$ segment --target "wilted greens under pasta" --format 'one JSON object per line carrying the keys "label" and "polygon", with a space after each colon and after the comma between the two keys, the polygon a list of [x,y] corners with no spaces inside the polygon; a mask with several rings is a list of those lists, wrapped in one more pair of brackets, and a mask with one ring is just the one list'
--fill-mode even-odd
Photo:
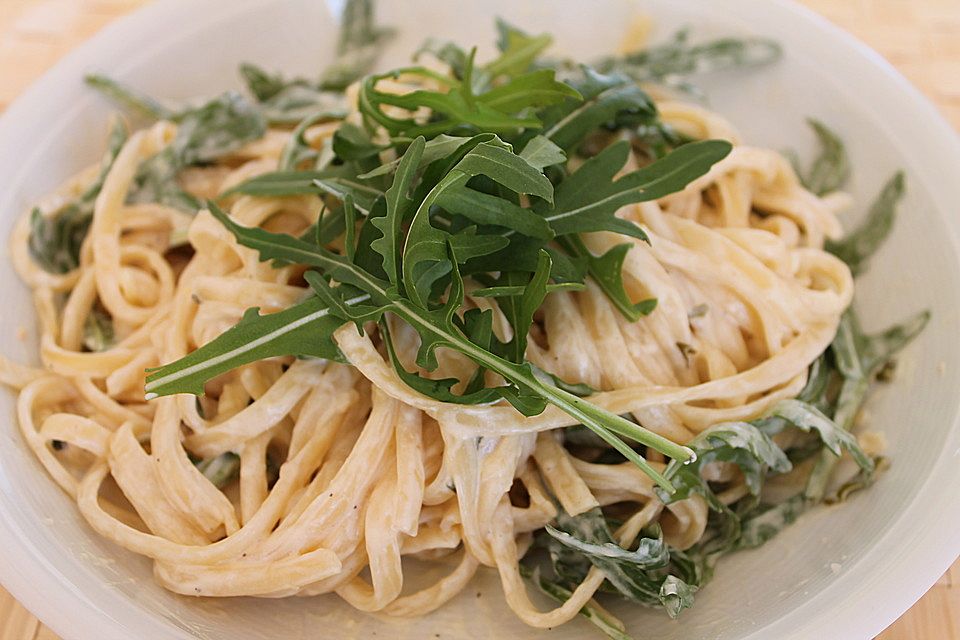
{"label": "wilted greens under pasta", "polygon": [[[879,435],[856,432],[858,413],[874,381],[891,377],[893,358],[926,324],[926,313],[876,335],[863,333],[852,309],[853,279],[890,231],[905,182],[899,173],[886,184],[861,225],[844,237],[836,215],[852,203],[840,190],[851,172],[842,141],[825,124],[810,120],[823,152],[806,170],[774,151],[748,146],[724,119],[689,100],[695,74],[775,62],[780,47],[763,39],[726,39],[692,45],[685,31],[665,45],[582,64],[543,55],[552,40],[497,21],[499,55],[486,63],[455,43],[428,39],[410,67],[370,73],[392,31],[376,25],[370,1],[347,2],[336,62],[315,79],[291,78],[245,63],[240,71],[247,88],[198,104],[166,104],[98,74],[87,82],[148,126],[135,131],[116,118],[102,162],[77,176],[24,217],[11,239],[15,266],[34,292],[42,332],[39,369],[0,360],[0,380],[19,389],[18,417],[26,442],[99,534],[154,560],[155,578],[170,591],[196,596],[337,594],[359,609],[403,616],[426,614],[456,596],[482,564],[497,569],[508,605],[528,624],[550,628],[581,614],[611,638],[627,638],[624,626],[600,604],[615,597],[680,615],[726,553],[761,545],[804,512],[868,486],[885,463]],[[439,562],[456,557],[447,576],[417,592],[404,591],[404,556]],[[530,599],[536,589],[558,603],[545,612]]]}

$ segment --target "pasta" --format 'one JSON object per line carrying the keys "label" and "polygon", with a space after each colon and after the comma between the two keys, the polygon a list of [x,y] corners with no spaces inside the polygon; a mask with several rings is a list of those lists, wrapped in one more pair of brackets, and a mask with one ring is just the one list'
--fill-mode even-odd
{"label": "pasta", "polygon": [[[19,391],[17,420],[26,443],[99,534],[153,561],[155,579],[168,590],[191,596],[308,596],[333,592],[361,611],[422,616],[456,596],[481,566],[498,570],[506,601],[524,622],[542,629],[562,624],[590,606],[611,574],[595,563],[554,609],[545,610],[530,598],[521,561],[546,526],[560,519],[616,511],[614,541],[627,551],[658,527],[668,548],[682,552],[710,540],[710,497],[694,492],[677,501],[664,500],[654,479],[630,462],[605,460],[595,441],[576,440],[579,420],[555,405],[526,417],[507,402],[456,405],[418,392],[396,373],[377,325],[343,324],[332,336],[347,362],[280,355],[247,363],[207,381],[203,398],[182,394],[146,399],[144,371],[177,361],[237,325],[252,306],[269,315],[309,298],[302,265],[264,263],[205,207],[192,216],[170,202],[137,200],[140,168],[179,140],[177,118],[164,118],[128,137],[104,175],[76,268],[53,274],[31,256],[31,216],[23,216],[9,241],[14,265],[32,291],[41,329],[39,369],[0,359],[0,380]],[[568,383],[589,386],[588,402],[684,446],[717,425],[761,420],[808,386],[812,367],[832,343],[855,290],[849,266],[823,247],[843,234],[837,216],[851,201],[837,192],[819,196],[805,189],[789,161],[776,151],[747,145],[722,116],[654,90],[661,123],[688,139],[723,139],[735,145],[728,155],[674,194],[617,208],[617,218],[642,227],[650,242],[606,230],[582,233],[583,244],[596,257],[628,242],[622,265],[623,288],[632,301],[656,298],[656,310],[633,321],[625,317],[598,282],[588,279],[583,288],[552,290],[537,311],[526,345],[526,361]],[[327,115],[294,130],[281,123],[214,160],[179,170],[177,183],[191,198],[216,198],[237,225],[299,236],[316,225],[330,198],[325,194],[247,195],[229,190],[275,169],[298,139],[316,156],[333,155],[340,118]],[[723,506],[754,493],[746,473],[730,463],[714,462],[701,468]],[[453,558],[449,574],[419,591],[405,590],[406,560],[438,561]],[[468,282],[464,308],[492,312],[494,336],[508,343],[513,328],[497,298],[471,295],[479,285]],[[467,356],[442,346],[431,379],[469,379],[477,367]],[[386,318],[399,361],[413,369],[421,339],[409,324]],[[40,206],[48,214],[84,193],[98,176],[93,166],[72,179]],[[114,336],[101,350],[90,349],[90,329],[106,316]],[[620,175],[649,164],[649,157],[635,148]],[[651,447],[644,450],[652,468],[664,473],[669,461]],[[773,438],[784,449],[803,435],[786,429]],[[355,88],[344,122],[360,123]]]}

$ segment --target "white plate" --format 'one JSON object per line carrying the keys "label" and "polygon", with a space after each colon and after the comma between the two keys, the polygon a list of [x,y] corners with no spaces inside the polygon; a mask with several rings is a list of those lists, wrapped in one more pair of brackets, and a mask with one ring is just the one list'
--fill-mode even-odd
{"label": "white plate", "polygon": [[[786,58],[774,67],[704,80],[713,107],[726,114],[753,144],[807,151],[813,146],[803,118],[813,114],[845,134],[855,167],[853,190],[863,206],[897,167],[907,169],[909,190],[896,231],[858,287],[858,303],[867,328],[877,328],[924,308],[934,310],[930,326],[902,359],[896,383],[879,391],[869,408],[873,427],[887,433],[894,466],[870,491],[857,495],[849,504],[809,515],[765,547],[723,560],[715,578],[678,622],[633,605],[616,609],[640,638],[870,639],[907,609],[960,553],[960,430],[957,421],[960,380],[958,222],[960,148],[956,135],[929,103],[881,58],[817,16],[784,1],[731,0],[583,1],[384,2],[384,19],[402,30],[390,62],[400,63],[423,37],[432,35],[489,45],[493,38],[492,17],[498,14],[529,29],[554,32],[559,50],[579,56],[610,51],[631,16],[642,9],[656,17],[661,38],[683,23],[693,25],[698,36],[748,32],[774,37],[785,46]],[[150,638],[331,638],[354,637],[416,638],[591,637],[587,624],[579,621],[549,633],[529,630],[505,611],[495,577],[489,572],[450,605],[421,621],[390,623],[351,611],[334,597],[278,600],[193,600],[170,595],[153,584],[148,562],[97,538],[28,452],[13,422],[13,395],[2,392],[0,404],[0,578],[11,593],[67,640]],[[245,59],[299,73],[315,72],[330,55],[336,28],[319,0],[241,0],[196,2],[176,0],[151,6],[114,23],[47,73],[0,120],[0,233],[4,238],[24,209],[74,171],[100,156],[109,107],[80,83],[83,72],[97,69],[131,82],[154,95],[174,98],[210,94],[237,85],[236,64]],[[0,316],[0,353],[34,361],[35,343],[15,339],[17,327],[35,327],[28,293],[3,256],[0,265],[4,310]]]}

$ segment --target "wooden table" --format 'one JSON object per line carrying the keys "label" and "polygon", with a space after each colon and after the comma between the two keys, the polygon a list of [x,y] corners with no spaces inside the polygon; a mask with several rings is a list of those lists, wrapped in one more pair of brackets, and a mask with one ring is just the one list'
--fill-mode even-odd
{"label": "wooden table", "polygon": [[[956,127],[960,129],[960,0],[800,0],[878,50],[927,95]],[[110,21],[144,4],[146,0],[0,0],[0,108],[5,107],[31,82],[78,43],[88,38]],[[920,601],[880,636],[877,640],[960,640],[960,564],[959,560]],[[57,640],[56,636],[0,588],[0,640]]]}

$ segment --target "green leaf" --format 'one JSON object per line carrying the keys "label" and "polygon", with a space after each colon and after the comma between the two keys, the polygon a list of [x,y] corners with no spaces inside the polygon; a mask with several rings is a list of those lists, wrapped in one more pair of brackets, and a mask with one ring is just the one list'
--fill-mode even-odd
{"label": "green leaf", "polygon": [[245,181],[222,193],[221,197],[236,194],[240,194],[269,197],[318,193],[322,191],[313,181],[325,178],[326,173],[310,170],[295,170],[285,169],[259,175]]}
{"label": "green leaf", "polygon": [[615,217],[616,211],[628,204],[653,200],[681,190],[688,184],[708,171],[711,166],[728,155],[732,147],[728,142],[720,140],[709,140],[683,145],[658,161],[613,181],[614,176],[624,167],[629,151],[629,144],[624,141],[608,146],[599,154],[586,162],[557,187],[553,211],[538,207],[558,236],[589,231],[613,231],[644,240],[647,236],[638,225]]}
{"label": "green leaf", "polygon": [[787,399],[779,402],[772,411],[772,415],[785,419],[798,428],[804,431],[815,431],[823,443],[834,455],[839,456],[842,448],[847,450],[861,469],[868,473],[872,473],[874,468],[873,461],[863,452],[854,436],[840,427],[815,407],[802,401]]}
{"label": "green leaf", "polygon": [[[634,640],[623,629],[623,624],[603,609],[589,602],[578,613],[583,616],[609,638],[613,640]],[[545,579],[537,568],[530,569],[521,563],[520,570],[522,575],[531,582],[544,594],[561,604],[572,597],[572,591],[566,588],[557,582]]]}
{"label": "green leaf", "polygon": [[239,476],[240,468],[240,457],[236,454],[232,452],[227,452],[213,458],[204,459],[194,463],[198,470],[215,486],[221,489],[229,484]]}
{"label": "green leaf", "polygon": [[87,317],[84,324],[83,341],[83,346],[88,350],[92,352],[99,352],[111,348],[115,343],[115,338],[114,329],[111,317],[99,306],[95,306]]}
{"label": "green leaf", "polygon": [[930,319],[930,312],[926,311],[919,313],[903,323],[892,326],[878,334],[870,335],[863,333],[854,310],[850,309],[842,316],[837,335],[831,345],[839,370],[846,378],[870,380],[883,366],[922,331]]}
{"label": "green leaf", "polygon": [[865,220],[839,242],[827,240],[825,248],[849,265],[855,276],[863,271],[869,258],[874,254],[892,230],[896,213],[896,208],[905,191],[905,179],[902,171],[896,173],[887,183],[871,207]]}
{"label": "green leaf", "polygon": [[531,209],[518,206],[507,200],[476,191],[467,187],[458,187],[445,190],[436,200],[436,204],[448,212],[459,215],[480,225],[492,225],[509,229],[530,237],[548,240],[553,238],[553,232],[546,220]]}
{"label": "green leaf", "polygon": [[[841,379],[839,392],[831,403],[833,407],[832,420],[844,431],[850,430],[868,393],[873,378],[897,353],[922,331],[930,317],[929,311],[922,312],[901,325],[896,325],[876,335],[868,335],[863,332],[852,308],[848,308],[841,319],[836,336],[829,347]],[[814,504],[824,499],[830,478],[838,458],[831,452],[826,451],[821,454],[808,479],[804,492],[805,497]],[[873,477],[865,467],[861,484],[868,484]]]}
{"label": "green leaf", "polygon": [[529,107],[539,107],[556,103],[568,99],[580,100],[581,96],[574,88],[567,84],[556,80],[554,71],[550,69],[541,69],[514,78],[503,84],[499,85],[476,98],[478,102],[506,113],[514,113]]}
{"label": "green leaf", "polygon": [[622,266],[627,254],[633,245],[628,243],[615,246],[600,256],[593,256],[579,238],[574,238],[568,245],[576,254],[587,258],[588,272],[618,309],[628,320],[634,321],[653,312],[657,304],[657,299],[645,299],[635,303],[630,298],[626,292],[623,281]]}
{"label": "green leaf", "polygon": [[433,55],[436,59],[449,66],[455,77],[462,79],[467,62],[468,54],[464,49],[455,43],[448,41],[439,40],[434,38],[428,38],[421,45],[413,55],[414,61],[419,61],[421,56],[426,53]]}
{"label": "green leaf", "polygon": [[617,544],[600,509],[594,508],[576,516],[567,515],[561,508],[558,512],[557,527],[547,526],[546,531],[565,551],[559,549],[553,544],[548,545],[557,575],[578,579],[583,568],[570,565],[586,559],[604,573],[607,581],[622,596],[632,601],[652,606],[662,606],[671,617],[676,617],[682,609],[693,605],[693,589],[678,577],[663,571],[670,561],[670,554],[659,532],[653,537],[642,537],[634,551],[624,549]]}
{"label": "green leaf", "polygon": [[810,118],[807,121],[816,134],[820,147],[820,152],[806,176],[802,177],[802,182],[807,189],[820,196],[835,191],[843,186],[848,180],[850,173],[849,159],[842,141],[836,134],[820,121]]}
{"label": "green leaf", "polygon": [[[497,298],[517,296],[521,295],[525,289],[525,285],[496,285],[472,290],[470,294],[473,297],[486,297]],[[582,283],[572,282],[546,284],[546,293],[561,291],[577,291],[582,290],[586,287]]]}
{"label": "green leaf", "polygon": [[476,227],[469,227],[447,238],[448,243],[455,253],[458,263],[467,261],[473,258],[494,253],[508,246],[509,242],[506,238],[496,235],[478,234]]}
{"label": "green leaf", "polygon": [[238,149],[249,142],[261,138],[266,130],[266,123],[255,107],[235,92],[228,92],[187,113],[181,117],[176,136],[171,146],[185,165],[210,162]]}
{"label": "green leaf", "polygon": [[780,504],[766,508],[759,513],[743,520],[741,528],[741,534],[735,545],[735,549],[746,549],[759,547],[768,541],[790,524],[796,521],[799,516],[809,509],[811,503],[806,500],[804,494],[798,494]]}
{"label": "green leaf", "polygon": [[689,44],[688,30],[679,30],[672,40],[662,45],[647,48],[641,51],[623,56],[607,58],[598,62],[597,67],[605,73],[619,72],[627,75],[637,82],[659,81],[676,86],[674,78],[700,74],[714,73],[731,69],[755,67],[772,63],[781,58],[782,50],[777,41],[761,38],[722,38],[696,45]]}
{"label": "green leaf", "polygon": [[498,17],[496,21],[496,27],[498,34],[497,46],[502,55],[487,65],[484,70],[493,78],[501,74],[517,75],[526,71],[536,59],[542,51],[552,43],[552,38],[547,34],[542,34],[538,36],[531,36],[527,34]]}
{"label": "green leaf", "polygon": [[[344,360],[331,338],[332,333],[343,324],[343,320],[332,315],[328,307],[316,297],[312,296],[285,311],[261,316],[257,308],[249,309],[238,324],[210,342],[176,362],[149,371],[145,389],[149,398],[180,393],[203,394],[205,382],[237,367],[269,357],[292,355]],[[360,301],[370,299],[365,293]]]}
{"label": "green leaf", "polygon": [[545,251],[540,251],[537,268],[532,275],[515,272],[506,272],[501,277],[501,282],[507,285],[516,285],[522,282],[524,287],[522,295],[501,299],[500,306],[513,331],[513,337],[506,346],[505,355],[508,360],[519,363],[524,362],[528,334],[535,312],[541,305],[547,294],[547,285],[550,275],[552,264],[549,254]]}
{"label": "green leaf", "polygon": [[482,388],[472,393],[455,394],[451,389],[461,381],[455,378],[431,379],[406,370],[396,354],[389,328],[385,323],[381,323],[380,328],[389,358],[397,374],[408,386],[417,391],[437,400],[462,404],[480,404],[492,402],[501,398],[494,388]]}
{"label": "green leaf", "polygon": [[715,509],[720,507],[708,486],[701,476],[700,471],[704,466],[714,462],[727,462],[735,464],[741,469],[747,486],[753,495],[759,494],[764,476],[768,470],[783,474],[791,469],[791,464],[783,452],[756,426],[743,422],[732,422],[714,425],[699,434],[687,444],[696,453],[696,459],[686,464],[670,463],[664,473],[676,489],[672,496],[666,497],[668,501],[684,499],[692,493],[701,493]]}
{"label": "green leaf", "polygon": [[105,180],[128,136],[127,127],[118,119],[112,124],[107,150],[101,161],[100,171],[95,179],[81,194],[78,198],[48,215],[44,215],[37,207],[31,211],[28,249],[32,258],[42,268],[51,273],[65,273],[79,266],[80,251],[93,217],[95,202]]}
{"label": "green leaf", "polygon": [[[534,372],[538,378],[548,380],[550,384],[579,397],[588,397],[598,392],[598,390],[585,383],[571,383],[564,380],[560,377],[534,366]],[[566,429],[578,428],[583,429],[582,425],[577,425],[577,427],[571,427]],[[548,285],[548,293],[551,288]]]}
{"label": "green leaf", "polygon": [[280,125],[293,125],[320,112],[328,119],[343,119],[350,113],[342,94],[317,88],[304,81],[297,80],[291,82],[279,92],[268,100],[259,104],[258,109],[269,123]]}
{"label": "green leaf", "polygon": [[268,100],[282,91],[289,83],[284,80],[279,74],[271,74],[265,70],[251,63],[241,63],[239,68],[240,74],[249,91],[253,94],[256,99],[261,102]]}
{"label": "green leaf", "polygon": [[545,128],[543,135],[551,140],[569,154],[600,127],[630,125],[634,126],[655,120],[657,115],[656,108],[651,98],[638,86],[622,77],[604,76],[587,67],[582,67],[583,79],[573,85],[583,97],[582,101],[568,100],[543,114]]}
{"label": "green leaf", "polygon": [[408,194],[414,181],[415,174],[425,147],[425,138],[419,137],[410,146],[402,158],[395,175],[392,186],[385,193],[387,211],[385,217],[371,219],[371,223],[381,231],[382,237],[374,241],[371,246],[383,257],[383,267],[392,285],[399,285],[399,271],[401,255],[402,231],[401,226],[413,203]]}
{"label": "green leaf", "polygon": [[273,123],[294,124],[319,111],[324,111],[329,117],[342,118],[348,114],[342,95],[347,87],[370,71],[384,47],[394,35],[394,30],[377,25],[375,18],[375,3],[371,0],[347,0],[341,15],[341,25],[336,51],[336,59],[315,81],[298,78],[287,80],[278,75],[271,75],[251,65],[245,65],[241,70],[248,86],[261,103],[260,107],[266,117]]}
{"label": "green leaf", "polygon": [[360,160],[376,156],[383,150],[382,146],[374,143],[364,130],[348,122],[343,122],[334,134],[333,139],[333,150],[338,157],[344,160]]}
{"label": "green leaf", "polygon": [[692,607],[694,603],[694,594],[696,589],[679,578],[669,574],[664,580],[660,588],[659,599],[667,613],[672,618],[676,618],[684,609]]}
{"label": "green leaf", "polygon": [[[382,126],[393,136],[414,137],[420,135],[430,138],[457,128],[467,126],[479,131],[502,133],[512,132],[520,129],[539,126],[539,120],[529,115],[507,113],[485,104],[478,99],[467,102],[457,82],[440,76],[421,67],[399,69],[386,74],[368,76],[362,81],[359,99],[359,108],[364,117]],[[418,90],[401,95],[377,91],[376,86],[381,79],[395,79],[402,74],[417,75],[449,83],[450,90],[446,92]],[[399,107],[413,112],[423,108],[429,109],[433,114],[428,122],[422,123],[413,118],[399,118],[388,115],[384,110],[385,106]],[[513,87],[517,92],[522,91],[524,87]]]}
{"label": "green leaf", "polygon": [[[662,539],[645,538],[641,539],[640,544],[636,550],[627,550],[612,541],[601,541],[608,536],[590,536],[594,541],[582,540],[572,535],[557,529],[548,524],[544,527],[548,534],[562,544],[588,557],[592,556],[606,560],[620,561],[632,564],[642,569],[659,568],[666,565],[668,558],[668,553]],[[596,518],[595,513],[590,516]]]}
{"label": "green leaf", "polygon": [[[415,169],[419,170],[435,161],[448,157],[472,138],[460,136],[452,136],[441,134],[426,143],[418,165]],[[362,180],[388,174],[395,172],[400,163],[401,157],[393,161],[381,165],[375,169],[359,175]],[[490,134],[483,134],[484,142],[493,138]]]}
{"label": "green leaf", "polygon": [[296,171],[301,164],[308,161],[315,165],[320,153],[311,146],[305,138],[305,133],[308,128],[328,118],[326,113],[318,113],[302,120],[291,133],[290,139],[282,151],[278,164],[279,171]]}
{"label": "green leaf", "polygon": [[213,203],[209,203],[211,214],[234,234],[239,243],[250,248],[257,250],[262,261],[277,260],[306,265],[322,269],[326,275],[343,284],[348,284],[366,291],[370,296],[369,300],[378,305],[385,305],[387,284],[380,279],[358,268],[343,257],[333,253],[324,248],[298,239],[286,234],[274,233],[256,228],[245,227],[236,223]]}
{"label": "green leaf", "polygon": [[[540,126],[540,120],[532,115],[533,110],[561,102],[576,101],[579,97],[578,92],[567,84],[556,80],[553,70],[543,69],[512,78],[490,89],[488,80],[491,76],[485,71],[475,77],[471,58],[467,57],[463,70],[463,79],[450,78],[421,67],[412,67],[395,70],[389,73],[368,76],[361,84],[358,106],[366,121],[382,126],[393,136],[413,137],[419,135],[430,138],[456,129],[505,134]],[[403,94],[383,92],[376,88],[379,81],[385,79],[396,79],[401,75],[420,76],[444,87],[440,92],[422,89]],[[411,117],[406,118],[387,115],[386,106],[398,107],[411,112],[427,108],[433,113],[427,122]]]}
{"label": "green leaf", "polygon": [[374,0],[347,0],[342,15],[341,26],[337,46],[337,58],[333,64],[325,70],[319,82],[323,89],[341,91],[370,71],[385,46],[394,35],[394,30],[376,25]]}
{"label": "green leaf", "polygon": [[530,165],[527,161],[503,146],[489,143],[481,143],[464,156],[452,171],[471,177],[484,175],[516,193],[537,196],[548,202],[553,202],[554,187],[540,170]]}
{"label": "green leaf", "polygon": [[137,171],[126,200],[131,203],[159,203],[193,214],[201,207],[201,202],[183,190],[177,182],[177,177],[184,165],[172,147],[168,147],[142,162]]}
{"label": "green leaf", "polygon": [[99,74],[87,74],[84,79],[87,85],[95,89],[113,101],[147,119],[176,120],[179,112],[165,105],[160,102],[106,76]]}
{"label": "green leaf", "polygon": [[176,136],[168,146],[141,164],[135,176],[128,198],[129,202],[156,202],[177,208],[190,213],[195,213],[201,204],[194,197],[184,191],[175,180],[182,169],[192,164],[210,162],[241,147],[247,143],[263,136],[267,125],[258,111],[238,94],[229,92],[198,108],[184,112],[181,116]]}
{"label": "green leaf", "polygon": [[565,163],[567,158],[564,151],[548,138],[542,135],[538,135],[528,141],[519,155],[523,159],[534,168],[541,171],[547,167]]}
{"label": "green leaf", "polygon": [[368,214],[372,211],[377,201],[385,195],[381,190],[371,185],[348,178],[335,176],[318,178],[313,180],[314,187],[341,200],[348,196],[352,197],[358,210]]}
{"label": "green leaf", "polygon": [[483,175],[517,193],[536,195],[548,201],[552,200],[553,186],[546,177],[503,146],[485,141],[467,152],[445,176],[439,177],[435,185],[422,199],[411,222],[405,243],[402,263],[403,277],[406,293],[415,304],[425,309],[429,306],[428,300],[434,284],[450,271],[447,250],[449,234],[434,227],[430,222],[430,210],[446,191],[462,187],[472,178]]}

